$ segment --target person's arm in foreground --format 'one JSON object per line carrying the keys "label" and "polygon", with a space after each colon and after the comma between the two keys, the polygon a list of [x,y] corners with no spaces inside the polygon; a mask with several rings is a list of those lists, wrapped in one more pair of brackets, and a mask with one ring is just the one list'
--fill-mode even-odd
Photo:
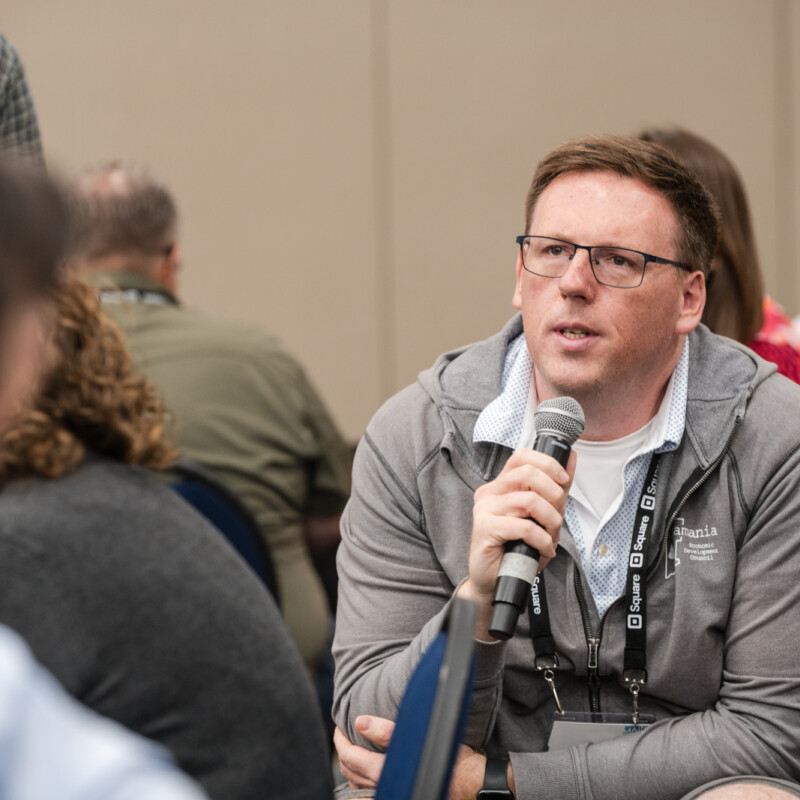
{"label": "person's arm in foreground", "polygon": [[57,797],[66,800],[132,800],[145,797],[154,800],[202,800],[207,795],[175,766],[166,750],[82,706],[63,690],[61,686],[33,657],[21,638],[4,626],[0,626],[0,720],[0,795],[8,800]]}

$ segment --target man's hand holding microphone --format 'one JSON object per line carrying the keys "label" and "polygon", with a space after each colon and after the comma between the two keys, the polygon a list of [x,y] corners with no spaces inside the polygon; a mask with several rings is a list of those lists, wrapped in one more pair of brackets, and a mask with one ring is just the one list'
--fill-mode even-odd
{"label": "man's hand holding microphone", "polygon": [[477,490],[474,497],[473,526],[469,557],[469,577],[459,589],[459,595],[477,603],[476,638],[485,641],[511,638],[519,615],[525,606],[532,581],[537,573],[555,554],[566,501],[574,474],[576,458],[571,451],[572,444],[580,437],[584,427],[584,416],[580,405],[571,397],[559,397],[542,402],[534,414],[536,438],[532,449],[520,448],[513,453],[497,477]]}

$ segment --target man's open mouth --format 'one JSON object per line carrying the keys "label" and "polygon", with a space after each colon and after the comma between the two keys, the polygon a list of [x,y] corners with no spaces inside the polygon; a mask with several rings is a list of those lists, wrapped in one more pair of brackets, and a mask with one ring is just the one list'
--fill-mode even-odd
{"label": "man's open mouth", "polygon": [[589,332],[584,329],[576,328],[561,328],[558,332],[567,338],[572,339],[578,339],[586,337],[590,335]]}

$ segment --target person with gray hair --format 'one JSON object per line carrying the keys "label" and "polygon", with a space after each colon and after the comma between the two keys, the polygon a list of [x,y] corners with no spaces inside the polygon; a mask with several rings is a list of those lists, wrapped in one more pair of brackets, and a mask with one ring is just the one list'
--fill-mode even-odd
{"label": "person with gray hair", "polygon": [[[317,677],[330,646],[331,602],[312,558],[316,554],[334,553],[339,541],[339,518],[349,493],[351,453],[305,371],[272,334],[222,321],[188,307],[179,300],[179,270],[182,260],[176,205],[168,188],[145,168],[117,161],[82,170],[74,180],[79,213],[77,240],[69,265],[99,289],[103,306],[122,326],[129,349],[141,369],[160,390],[175,420],[174,437],[183,455],[201,464],[244,502],[256,519],[274,562],[282,615],[311,675]],[[323,699],[324,713],[330,719],[329,702]]]}

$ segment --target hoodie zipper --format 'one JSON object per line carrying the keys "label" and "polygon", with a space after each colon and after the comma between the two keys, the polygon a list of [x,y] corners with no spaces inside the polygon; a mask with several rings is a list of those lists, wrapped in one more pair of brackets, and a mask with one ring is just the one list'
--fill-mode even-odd
{"label": "hoodie zipper", "polygon": [[591,712],[600,712],[599,648],[601,642],[604,623],[608,610],[602,617],[596,630],[592,630],[590,617],[577,563],[574,566],[574,585],[580,609],[588,651],[587,669],[588,679],[589,706]]}
{"label": "hoodie zipper", "polygon": [[[592,630],[589,612],[577,563],[574,566],[574,585],[580,609],[588,652],[587,664],[589,700],[590,712],[601,712],[599,666],[599,650],[602,639],[604,624],[607,615],[624,597],[617,598],[606,611],[600,620],[596,630]],[[716,469],[729,451],[731,442],[742,420],[741,414],[736,416],[733,428],[720,454],[686,491],[668,519],[659,556],[646,577],[647,582],[655,575],[667,556],[670,537],[669,532],[674,521],[686,503]]]}

